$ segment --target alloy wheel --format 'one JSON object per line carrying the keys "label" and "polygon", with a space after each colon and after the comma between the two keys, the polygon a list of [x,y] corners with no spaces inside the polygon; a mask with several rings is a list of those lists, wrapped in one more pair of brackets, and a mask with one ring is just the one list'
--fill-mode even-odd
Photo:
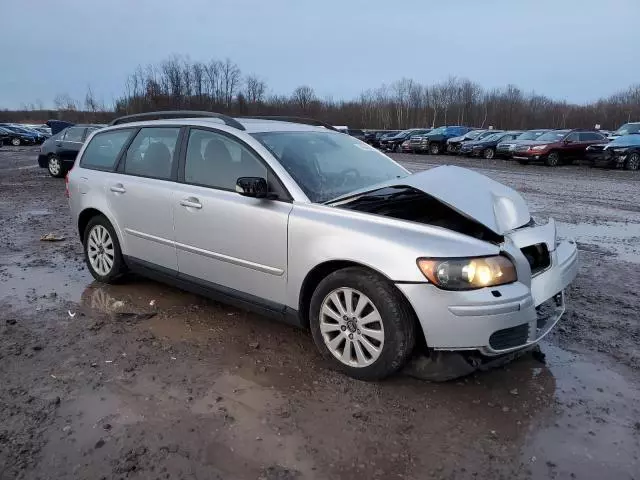
{"label": "alloy wheel", "polygon": [[61,166],[59,158],[56,156],[50,156],[48,162],[48,168],[51,175],[55,177],[55,176],[59,176],[61,171]]}
{"label": "alloy wheel", "polygon": [[14,146],[20,146],[21,142],[19,138],[15,137],[13,139],[12,137],[11,144]]}
{"label": "alloy wheel", "polygon": [[384,344],[384,329],[380,313],[369,297],[356,289],[343,287],[334,290],[327,295],[323,301],[320,310],[319,326],[325,345],[332,355],[345,365],[358,368],[365,367],[375,362],[382,352]]}
{"label": "alloy wheel", "polygon": [[87,253],[91,266],[95,272],[102,276],[108,275],[113,267],[115,256],[115,251],[113,241],[107,229],[102,225],[95,225],[91,230],[88,237],[87,249]]}
{"label": "alloy wheel", "polygon": [[495,155],[495,153],[493,149],[491,148],[489,148],[485,150],[484,157],[487,159],[493,159]]}
{"label": "alloy wheel", "polygon": [[438,155],[440,152],[440,148],[438,144],[436,143],[435,143],[430,146],[430,150],[431,154],[436,155]]}
{"label": "alloy wheel", "polygon": [[626,168],[629,170],[637,170],[640,166],[640,154],[636,153],[632,153],[627,160],[626,164]]}

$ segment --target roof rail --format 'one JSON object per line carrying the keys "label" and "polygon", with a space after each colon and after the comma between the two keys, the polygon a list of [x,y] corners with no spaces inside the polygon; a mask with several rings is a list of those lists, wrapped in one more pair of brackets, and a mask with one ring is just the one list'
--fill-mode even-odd
{"label": "roof rail", "polygon": [[315,126],[320,126],[333,131],[339,131],[334,127],[324,122],[314,119],[302,117],[288,116],[248,116],[240,118],[280,121],[284,122],[293,123],[305,124]]}
{"label": "roof rail", "polygon": [[117,118],[110,123],[110,126],[140,121],[180,118],[197,118],[201,117],[210,118],[218,118],[226,125],[241,130],[245,130],[245,127],[235,119],[223,114],[213,112],[199,111],[179,110],[177,111],[159,111],[135,114],[124,116]]}

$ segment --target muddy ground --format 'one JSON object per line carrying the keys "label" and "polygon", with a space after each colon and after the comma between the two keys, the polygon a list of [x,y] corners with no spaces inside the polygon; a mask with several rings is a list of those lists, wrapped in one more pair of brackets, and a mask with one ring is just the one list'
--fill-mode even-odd
{"label": "muddy ground", "polygon": [[[395,157],[415,171],[444,162],[470,166],[523,192],[536,216],[555,216],[563,232],[578,238],[581,266],[577,280],[567,295],[568,310],[559,328],[541,343],[546,360],[529,355],[505,367],[444,384],[433,384],[399,375],[382,383],[360,383],[326,368],[307,333],[134,276],[114,287],[95,284],[83,265],[81,245],[68,215],[63,180],[50,178],[45,170],[35,168],[35,151],[5,147],[0,153],[0,478],[81,479],[159,478],[250,479],[594,478],[640,479],[640,192],[640,175],[633,172],[598,170],[575,166],[552,169],[504,162],[401,155]],[[59,243],[42,242],[39,238],[50,231],[67,238]]]}

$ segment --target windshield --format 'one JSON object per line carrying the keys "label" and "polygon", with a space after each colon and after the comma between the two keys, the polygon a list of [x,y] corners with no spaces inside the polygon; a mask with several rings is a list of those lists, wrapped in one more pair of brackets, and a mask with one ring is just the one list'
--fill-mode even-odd
{"label": "windshield", "polygon": [[350,137],[334,133],[313,131],[307,132],[266,132],[251,134],[259,141],[276,157],[312,202],[321,203],[356,190],[362,189],[390,179],[407,177],[409,172],[374,148]]}
{"label": "windshield", "polygon": [[616,135],[627,135],[632,133],[636,133],[640,132],[640,123],[629,123],[623,125],[613,133]]}
{"label": "windshield", "polygon": [[483,133],[481,130],[473,130],[464,135],[464,138],[467,139],[472,139],[470,140],[476,139]]}
{"label": "windshield", "polygon": [[496,141],[503,137],[505,135],[502,133],[494,133],[492,134],[487,136],[481,139],[481,141],[486,142]]}
{"label": "windshield", "polygon": [[483,140],[487,138],[496,134],[496,131],[492,130],[488,130],[488,131],[481,132],[476,138],[476,140]]}
{"label": "windshield", "polygon": [[636,145],[640,145],[640,134],[632,134],[628,135],[625,135],[617,138],[611,141],[608,145],[613,146],[621,146]]}
{"label": "windshield", "polygon": [[568,131],[551,131],[543,134],[536,139],[536,140],[541,141],[545,141],[556,142],[564,138]]}
{"label": "windshield", "polygon": [[443,134],[445,131],[447,127],[439,127],[435,129],[430,131],[429,133],[432,134]]}
{"label": "windshield", "polygon": [[523,133],[517,137],[517,140],[535,140],[545,133],[544,131],[528,131]]}

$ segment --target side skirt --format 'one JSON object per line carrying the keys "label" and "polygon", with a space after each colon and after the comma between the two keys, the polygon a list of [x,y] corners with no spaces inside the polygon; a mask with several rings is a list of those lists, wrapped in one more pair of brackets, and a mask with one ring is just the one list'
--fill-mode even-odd
{"label": "side skirt", "polygon": [[211,299],[262,315],[281,322],[300,328],[305,328],[297,310],[291,308],[285,305],[274,302],[227,287],[171,270],[131,256],[124,256],[125,263],[131,271],[152,279]]}

